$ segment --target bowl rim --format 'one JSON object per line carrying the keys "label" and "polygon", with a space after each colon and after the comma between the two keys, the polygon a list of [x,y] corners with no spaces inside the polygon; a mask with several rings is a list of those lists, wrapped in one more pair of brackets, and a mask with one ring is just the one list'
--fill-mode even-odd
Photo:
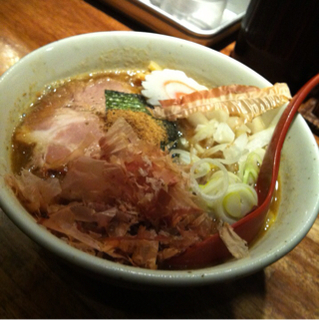
{"label": "bowl rim", "polygon": [[[319,199],[316,200],[307,220],[305,224],[300,227],[297,235],[286,243],[275,248],[261,257],[234,266],[231,262],[220,265],[200,269],[184,270],[152,270],[122,265],[118,263],[92,256],[72,247],[53,235],[43,227],[36,224],[35,220],[30,215],[27,220],[25,215],[21,215],[19,211],[23,210],[26,211],[19,202],[7,202],[6,198],[11,196],[9,190],[1,190],[0,197],[0,205],[7,216],[26,234],[37,243],[66,260],[82,268],[87,269],[97,274],[126,282],[137,284],[161,286],[182,286],[211,284],[241,277],[255,272],[278,260],[294,248],[304,237],[308,232],[316,219],[319,208]],[[163,40],[177,42],[184,45],[211,51],[211,56],[215,55],[232,63],[253,74],[265,82],[265,86],[269,82],[254,71],[235,60],[219,52],[196,43],[170,36],[142,32],[126,31],[107,31],[83,34],[69,37],[52,42],[33,51],[21,59],[0,77],[0,90],[2,85],[11,74],[19,70],[20,66],[33,59],[36,55],[71,42],[75,42],[94,37],[99,38],[106,38],[115,36],[124,37],[132,37]],[[314,137],[304,119],[298,114],[296,121],[305,133],[310,144],[317,148],[317,156],[316,161],[319,162],[319,156],[318,147]],[[319,181],[317,185],[319,190]]]}

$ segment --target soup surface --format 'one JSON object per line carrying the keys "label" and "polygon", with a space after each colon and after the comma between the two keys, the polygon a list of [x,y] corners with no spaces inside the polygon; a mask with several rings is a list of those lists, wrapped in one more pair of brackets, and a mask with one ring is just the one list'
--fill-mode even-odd
{"label": "soup surface", "polygon": [[[254,187],[265,150],[272,133],[271,128],[266,128],[259,116],[250,121],[219,108],[202,111],[189,109],[189,114],[172,119],[172,115],[181,114],[174,103],[164,110],[165,117],[157,112],[162,99],[167,102],[188,96],[208,89],[174,70],[155,70],[117,70],[84,75],[51,84],[38,96],[14,133],[12,139],[12,165],[14,174],[7,179],[24,206],[37,220],[54,234],[73,246],[90,254],[121,263],[152,269],[163,268],[169,259],[182,253],[190,247],[212,235],[226,229],[232,234],[231,224],[237,221],[251,211],[257,203],[257,197]],[[248,254],[248,244],[242,239],[237,239],[235,246],[229,249],[234,257],[239,258]],[[271,212],[265,225],[265,230],[274,219],[280,193],[278,189]],[[234,94],[233,89],[223,87],[222,92]],[[242,96],[244,91],[241,87],[235,92]],[[228,248],[227,236],[222,238]],[[168,83],[166,76],[176,81]]]}

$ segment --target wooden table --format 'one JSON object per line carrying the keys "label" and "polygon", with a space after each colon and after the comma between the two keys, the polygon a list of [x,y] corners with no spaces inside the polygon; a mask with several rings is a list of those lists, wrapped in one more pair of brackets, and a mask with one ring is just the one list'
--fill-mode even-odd
{"label": "wooden table", "polygon": [[[301,243],[291,252],[282,259],[254,275],[232,282],[204,287],[164,291],[138,291],[112,286],[84,276],[74,271],[72,267],[67,266],[50,253],[40,247],[23,234],[0,210],[0,318],[7,318],[319,318],[319,218]],[[106,30],[140,30],[141,26],[136,25],[103,5],[97,5],[98,9],[93,7],[94,2],[85,2],[81,0],[2,0],[0,12],[0,75],[27,53],[39,47],[55,40],[78,34]],[[224,52],[230,51],[228,46]]]}

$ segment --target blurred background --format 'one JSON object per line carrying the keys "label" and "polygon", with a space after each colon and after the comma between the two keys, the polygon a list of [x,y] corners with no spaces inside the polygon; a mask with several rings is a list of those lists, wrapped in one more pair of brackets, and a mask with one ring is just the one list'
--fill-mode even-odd
{"label": "blurred background", "polygon": [[[96,5],[104,6],[104,10],[112,10],[117,19],[123,19],[123,15],[128,19],[124,24],[133,23],[136,32],[136,23],[140,24],[141,31],[149,31],[174,36],[195,42],[219,51],[223,49],[233,58],[245,64],[263,76],[272,83],[281,82],[287,82],[293,95],[310,79],[319,72],[319,47],[317,43],[319,32],[319,0],[311,0],[203,0],[101,0],[97,1],[86,1]],[[309,96],[309,103],[305,103],[300,110],[313,131],[318,134],[319,122],[317,118],[319,114],[319,105],[318,101],[319,91],[317,87]]]}

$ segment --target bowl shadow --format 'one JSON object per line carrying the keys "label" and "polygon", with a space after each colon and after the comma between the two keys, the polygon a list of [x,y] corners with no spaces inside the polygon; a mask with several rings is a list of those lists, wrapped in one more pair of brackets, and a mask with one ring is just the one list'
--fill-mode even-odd
{"label": "bowl shadow", "polygon": [[104,279],[102,280],[84,272],[52,256],[50,252],[44,250],[42,254],[47,262],[52,264],[52,259],[54,259],[55,268],[59,268],[59,275],[62,279],[64,283],[72,289],[76,295],[80,296],[82,301],[89,308],[96,318],[106,318],[110,317],[110,310],[115,313],[111,316],[117,318],[121,317],[128,318],[223,318],[238,318],[238,314],[244,318],[263,318],[263,303],[265,295],[265,274],[263,270],[251,275],[235,280],[211,285],[195,287],[168,288],[164,287],[142,287],[137,284],[135,286],[130,285],[126,287],[122,285],[118,285]]}

